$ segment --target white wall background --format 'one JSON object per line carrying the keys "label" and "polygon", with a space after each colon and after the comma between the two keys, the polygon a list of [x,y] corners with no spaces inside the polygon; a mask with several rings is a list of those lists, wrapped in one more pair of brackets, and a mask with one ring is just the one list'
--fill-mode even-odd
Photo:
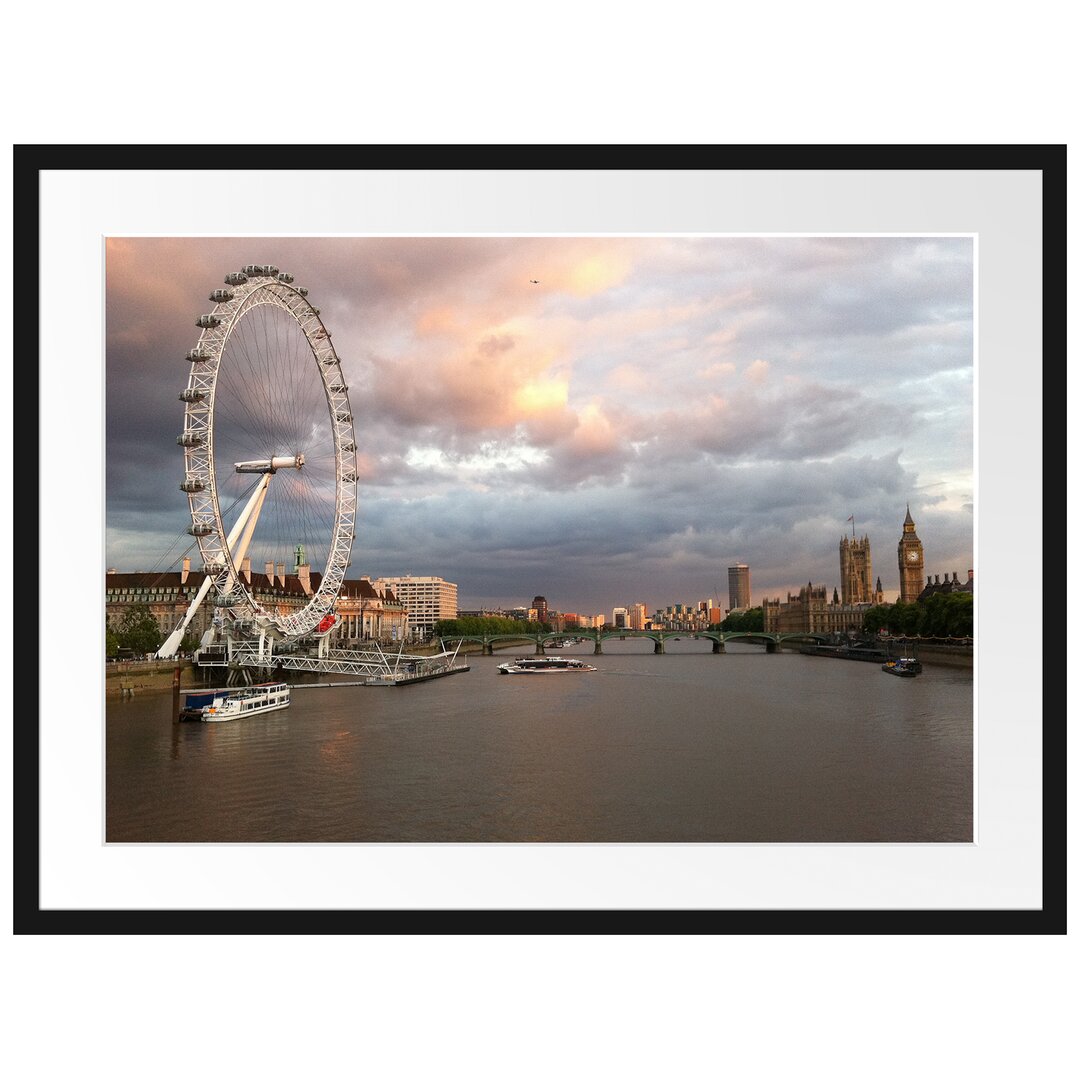
{"label": "white wall background", "polygon": [[[342,938],[157,937],[12,939],[6,955],[8,1058],[18,1075],[67,1076],[101,1070],[114,1078],[228,1076],[526,1077],[671,1076],[985,1077],[1056,1074],[1071,1051],[1066,1022],[1076,951],[1067,939],[948,937],[532,937],[525,922],[507,936],[427,937],[403,920],[399,933]],[[1071,43],[1054,5],[1038,0],[999,18],[991,9],[920,2],[879,10],[852,3],[707,8],[677,0],[660,8],[550,2],[542,6],[284,4],[273,0],[260,6],[161,7],[117,2],[65,11],[25,5],[7,18],[6,123],[13,143],[407,142],[1066,143],[1073,132]],[[10,743],[4,739],[4,825],[10,825]],[[2,619],[9,650],[19,628]],[[12,401],[5,394],[5,431],[11,433]]]}

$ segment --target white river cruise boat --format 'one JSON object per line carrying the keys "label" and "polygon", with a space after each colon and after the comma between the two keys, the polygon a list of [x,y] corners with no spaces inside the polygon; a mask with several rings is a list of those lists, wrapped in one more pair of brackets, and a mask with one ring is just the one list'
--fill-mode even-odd
{"label": "white river cruise boat", "polygon": [[266,683],[235,689],[223,689],[201,694],[189,693],[185,707],[181,713],[181,719],[209,722],[221,722],[241,717],[287,708],[290,704],[290,689],[287,683]]}
{"label": "white river cruise boat", "polygon": [[596,671],[597,668],[579,659],[568,657],[524,657],[497,666],[500,674],[529,674],[553,672],[580,671]]}

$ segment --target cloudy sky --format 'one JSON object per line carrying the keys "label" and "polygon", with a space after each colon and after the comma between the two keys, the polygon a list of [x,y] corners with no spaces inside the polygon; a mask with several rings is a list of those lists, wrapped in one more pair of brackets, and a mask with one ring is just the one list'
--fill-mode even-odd
{"label": "cloudy sky", "polygon": [[[272,262],[307,287],[333,337],[349,387],[358,443],[359,511],[350,575],[435,574],[458,583],[460,607],[525,604],[541,593],[555,609],[594,614],[642,601],[650,609],[718,596],[727,607],[727,566],[748,563],[754,604],[812,583],[839,586],[839,541],[851,528],[870,537],[874,571],[890,600],[899,589],[896,548],[908,504],[925,547],[927,573],[966,575],[973,564],[973,245],[970,239],[943,237],[648,237],[117,238],[108,240],[106,270],[106,565],[124,571],[173,569],[189,543],[187,500],[181,492],[183,406],[177,396],[189,377],[184,354],[199,340],[195,320],[227,273],[251,262]],[[292,562],[293,541],[282,532],[278,561]],[[246,396],[244,369],[237,366],[231,392]]]}

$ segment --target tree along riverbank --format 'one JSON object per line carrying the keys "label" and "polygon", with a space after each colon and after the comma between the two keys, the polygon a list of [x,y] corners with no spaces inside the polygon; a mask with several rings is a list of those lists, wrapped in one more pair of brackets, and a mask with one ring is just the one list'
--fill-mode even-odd
{"label": "tree along riverbank", "polygon": [[914,651],[920,661],[924,664],[956,667],[973,668],[974,654],[974,647],[968,647],[917,643]]}

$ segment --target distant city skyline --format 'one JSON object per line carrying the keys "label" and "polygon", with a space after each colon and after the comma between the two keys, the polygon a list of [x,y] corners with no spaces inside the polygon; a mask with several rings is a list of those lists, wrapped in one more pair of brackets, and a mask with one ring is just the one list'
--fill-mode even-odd
{"label": "distant city skyline", "polygon": [[927,574],[966,574],[973,562],[973,244],[967,237],[673,237],[110,238],[106,250],[106,564],[124,571],[168,569],[178,561],[177,537],[189,523],[176,435],[182,425],[185,352],[197,342],[196,318],[226,274],[251,261],[273,261],[305,285],[331,331],[350,389],[358,446],[360,509],[349,577],[438,576],[457,584],[460,608],[517,607],[542,594],[552,609],[594,614],[643,601],[651,608],[715,598],[726,607],[728,566],[751,567],[753,604],[813,584],[840,585],[839,541],[853,529],[871,539],[872,571],[890,600],[899,592],[896,549],[908,505],[925,546]]}

